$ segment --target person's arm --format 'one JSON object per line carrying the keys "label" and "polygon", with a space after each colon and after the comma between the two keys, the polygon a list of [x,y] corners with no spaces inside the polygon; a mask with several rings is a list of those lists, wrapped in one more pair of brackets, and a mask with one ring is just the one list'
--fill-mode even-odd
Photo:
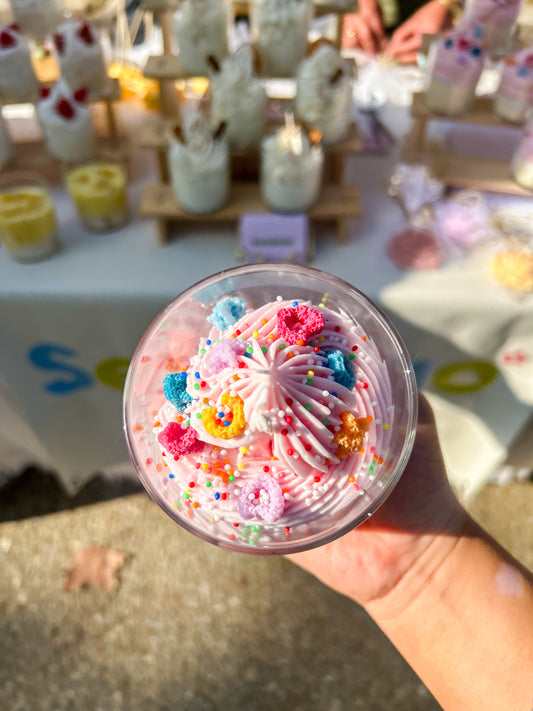
{"label": "person's arm", "polygon": [[431,408],[424,398],[420,396],[417,434],[412,456],[399,482],[386,501],[364,524],[329,544],[288,557],[331,587],[362,605],[394,644],[446,711],[533,711],[533,577],[470,518],[456,500],[447,481]]}
{"label": "person's arm", "polygon": [[533,707],[533,587],[530,574],[500,548],[477,524],[467,517],[462,535],[449,537],[445,535],[436,539],[416,564],[388,594],[367,604],[365,608],[430,690],[446,711],[531,711]]}

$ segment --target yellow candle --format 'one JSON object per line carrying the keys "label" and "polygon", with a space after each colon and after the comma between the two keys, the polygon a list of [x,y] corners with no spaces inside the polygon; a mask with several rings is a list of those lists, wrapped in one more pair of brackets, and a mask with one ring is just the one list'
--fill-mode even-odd
{"label": "yellow candle", "polygon": [[45,188],[31,185],[19,185],[0,193],[0,239],[14,258],[20,261],[32,261],[42,259],[55,252],[58,246],[56,233],[57,229],[53,204],[50,196]]}
{"label": "yellow candle", "polygon": [[128,211],[126,189],[126,177],[122,168],[114,164],[101,163],[89,165],[77,168],[70,172],[67,178],[67,188],[76,206],[79,215],[86,228],[91,231],[103,232],[118,229],[127,221]]}

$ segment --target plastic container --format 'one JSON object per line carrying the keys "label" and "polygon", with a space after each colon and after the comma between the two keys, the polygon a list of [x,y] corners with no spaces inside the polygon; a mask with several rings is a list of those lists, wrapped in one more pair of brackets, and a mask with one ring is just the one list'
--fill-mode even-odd
{"label": "plastic container", "polygon": [[[263,554],[283,554],[308,549],[328,542],[364,522],[383,503],[400,478],[413,446],[417,413],[416,383],[407,351],[389,320],[367,297],[346,282],[321,271],[288,264],[247,265],[216,274],[187,289],[156,317],[139,343],[128,371],[124,399],[124,421],[129,450],[141,480],[154,501],[176,522],[201,539],[231,550]],[[314,309],[325,318],[325,325],[308,319],[306,335],[280,330],[297,308],[302,323]],[[342,439],[350,427],[344,413],[355,404],[356,415],[368,428],[361,443]],[[173,429],[188,439],[189,454],[173,455],[168,439]],[[356,379],[342,379],[350,371]],[[191,365],[186,377],[179,372]],[[218,438],[227,426],[227,438]],[[325,453],[318,445],[327,441]]]}
{"label": "plastic container", "polygon": [[511,48],[513,31],[523,0],[465,0],[464,21],[478,23],[482,26],[488,52],[491,57],[497,58],[508,54]]}
{"label": "plastic container", "polygon": [[85,228],[90,232],[103,233],[116,231],[127,223],[129,216],[126,188],[127,182],[125,172],[121,166],[109,163],[96,163],[75,168],[67,174],[67,189],[77,209],[78,214]]}
{"label": "plastic container", "polygon": [[45,181],[32,174],[20,172],[0,175],[0,241],[6,248],[14,260],[21,262],[36,262],[48,258],[58,250],[57,227],[53,202]]}
{"label": "plastic container", "polygon": [[449,116],[458,116],[468,113],[474,100],[476,87],[483,70],[485,56],[483,34],[479,26],[471,27],[458,25],[451,31],[433,42],[428,55],[424,88],[424,98],[427,107],[434,113]]}

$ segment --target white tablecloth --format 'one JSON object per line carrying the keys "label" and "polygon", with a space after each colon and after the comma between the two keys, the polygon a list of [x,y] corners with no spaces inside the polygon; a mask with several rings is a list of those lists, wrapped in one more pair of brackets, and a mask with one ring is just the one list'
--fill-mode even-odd
{"label": "white tablecloth", "polygon": [[[210,274],[235,265],[236,229],[205,228],[184,230],[167,246],[158,246],[153,223],[136,218],[121,232],[101,237],[84,233],[62,188],[54,191],[64,250],[47,262],[25,266],[11,261],[3,248],[0,252],[0,469],[9,472],[28,462],[38,462],[57,471],[65,485],[73,491],[97,471],[131,473],[122,434],[121,411],[121,387],[126,365],[140,336],[156,313],[184,288]],[[494,361],[516,329],[533,316],[533,297],[518,300],[493,282],[486,267],[486,255],[476,255],[447,265],[437,273],[407,274],[397,269],[385,256],[384,247],[391,234],[406,224],[399,208],[386,194],[387,179],[396,160],[394,149],[389,156],[357,155],[349,160],[347,179],[359,186],[365,216],[353,224],[347,245],[339,246],[328,233],[318,237],[314,265],[347,280],[381,304],[394,319],[410,350],[419,377],[434,406],[451,479],[465,495],[474,492],[505,459],[510,442],[525,422],[531,409],[516,386],[514,394],[501,374],[489,385],[467,395],[452,395],[432,385],[433,373],[445,364],[475,360]],[[153,154],[132,148],[131,208],[134,213],[144,185],[156,178]],[[408,123],[406,109],[389,106],[382,112],[386,124],[398,135],[406,131]],[[134,137],[143,118],[139,107],[129,104],[120,106],[120,120]],[[527,201],[516,199],[518,209]]]}

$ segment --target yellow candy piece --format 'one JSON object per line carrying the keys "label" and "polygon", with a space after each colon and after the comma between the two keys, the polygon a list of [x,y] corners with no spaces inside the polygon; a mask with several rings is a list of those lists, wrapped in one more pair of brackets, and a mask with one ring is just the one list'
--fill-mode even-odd
{"label": "yellow candy piece", "polygon": [[366,433],[369,428],[369,422],[367,418],[356,418],[351,411],[347,411],[341,414],[341,419],[342,423],[340,431],[336,432],[333,441],[338,445],[336,456],[341,459],[348,457],[351,454],[360,450]]}
{"label": "yellow candy piece", "polygon": [[202,421],[206,431],[211,435],[217,438],[225,439],[229,439],[240,436],[244,431],[246,427],[246,421],[244,416],[243,401],[239,396],[232,396],[226,392],[221,397],[221,405],[230,408],[233,414],[233,418],[230,425],[227,426],[216,424],[217,414],[220,408],[216,406],[215,407],[207,408],[202,411]]}

